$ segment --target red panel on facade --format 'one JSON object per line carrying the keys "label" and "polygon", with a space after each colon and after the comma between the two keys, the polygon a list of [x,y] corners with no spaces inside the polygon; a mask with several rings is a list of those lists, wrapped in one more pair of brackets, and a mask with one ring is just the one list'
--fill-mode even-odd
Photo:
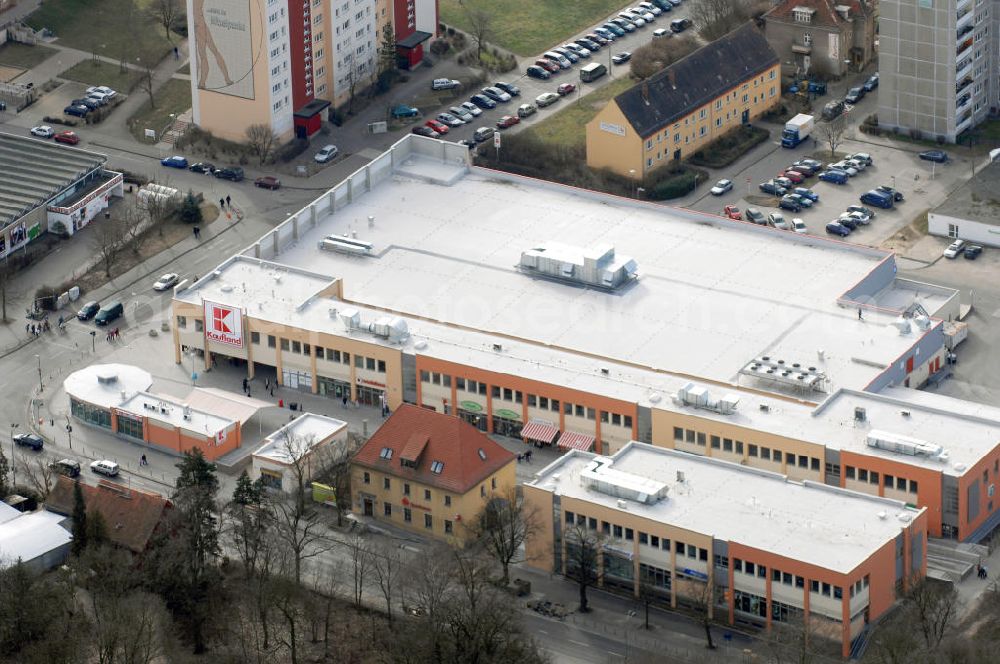
{"label": "red panel on facade", "polygon": [[309,0],[287,0],[289,36],[288,44],[291,70],[292,102],[292,108],[299,108],[310,102],[314,97],[313,69],[311,59],[312,35],[311,31],[312,19]]}

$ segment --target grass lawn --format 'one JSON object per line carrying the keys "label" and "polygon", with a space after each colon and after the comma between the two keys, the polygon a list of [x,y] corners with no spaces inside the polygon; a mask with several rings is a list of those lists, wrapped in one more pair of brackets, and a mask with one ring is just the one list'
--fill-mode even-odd
{"label": "grass lawn", "polygon": [[[147,101],[129,120],[129,127],[134,137],[140,141],[148,141],[144,137],[144,130],[147,128],[156,130],[159,139],[159,134],[170,121],[170,114],[178,115],[192,107],[190,80],[169,79],[159,90],[155,96],[155,108],[151,107]],[[136,93],[145,95],[144,92],[136,91]]]}
{"label": "grass lawn", "polygon": [[129,70],[122,74],[118,65],[99,60],[95,61],[91,59],[80,62],[60,74],[61,78],[91,85],[105,85],[121,93],[128,94],[137,78],[137,73]]}
{"label": "grass lawn", "polygon": [[122,0],[47,0],[24,21],[34,29],[48,28],[53,31],[62,45],[119,59],[124,51],[128,61],[134,64],[139,57],[143,63],[154,66],[173,48],[164,35],[163,29],[146,10],[149,0],[138,0],[130,21],[121,9]]}
{"label": "grass lawn", "polygon": [[[521,56],[536,55],[618,11],[624,6],[621,0],[512,0],[476,0],[478,6],[486,7],[494,15],[493,26],[494,37],[488,40]],[[469,22],[460,0],[439,0],[440,20],[446,24],[469,32]]]}
{"label": "grass lawn", "polygon": [[575,93],[561,100],[551,107],[539,110],[541,115],[552,114],[525,131],[546,143],[583,148],[586,142],[585,126],[610,99],[633,86],[636,82],[626,75],[622,75],[602,88],[584,96],[578,100]]}
{"label": "grass lawn", "polygon": [[191,72],[190,67],[190,63],[187,63],[184,65],[179,69],[178,69],[177,73],[180,74],[190,75]]}
{"label": "grass lawn", "polygon": [[19,68],[28,69],[36,66],[54,54],[56,50],[49,47],[39,45],[33,46],[12,42],[0,46],[0,64]]}

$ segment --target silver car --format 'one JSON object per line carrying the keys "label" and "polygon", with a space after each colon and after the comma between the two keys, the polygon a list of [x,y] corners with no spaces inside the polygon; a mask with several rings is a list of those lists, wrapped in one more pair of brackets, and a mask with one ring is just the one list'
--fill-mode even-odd
{"label": "silver car", "polygon": [[442,112],[435,117],[440,122],[450,127],[456,127],[464,125],[465,121],[448,112]]}
{"label": "silver car", "polygon": [[482,109],[481,109],[470,101],[466,101],[468,102],[464,102],[459,106],[474,117],[478,116],[482,114]]}
{"label": "silver car", "polygon": [[471,122],[474,116],[469,110],[463,107],[453,106],[448,109],[450,113],[457,117],[465,122]]}

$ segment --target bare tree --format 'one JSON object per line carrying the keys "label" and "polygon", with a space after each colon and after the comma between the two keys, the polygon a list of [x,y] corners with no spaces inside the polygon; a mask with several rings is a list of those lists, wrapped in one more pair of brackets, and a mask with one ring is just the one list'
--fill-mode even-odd
{"label": "bare tree", "polygon": [[404,566],[400,548],[390,544],[386,544],[375,549],[372,553],[372,570],[374,578],[385,601],[387,614],[390,625],[394,620],[393,601],[399,591],[400,579]]}
{"label": "bare tree", "polygon": [[185,13],[185,9],[183,8],[178,0],[154,0],[150,6],[150,11],[164,29],[166,38],[171,42],[171,29],[176,20]]}
{"label": "bare tree", "polygon": [[258,158],[262,166],[269,158],[278,140],[278,138],[269,126],[265,124],[254,124],[247,127],[245,131],[245,135],[248,147]]}
{"label": "bare tree", "polygon": [[33,489],[43,500],[47,498],[53,487],[55,480],[56,472],[50,464],[50,460],[43,455],[29,457],[23,456],[18,460],[18,470],[21,475],[26,478],[25,484]]}
{"label": "bare tree", "polygon": [[[169,216],[175,212],[178,206],[176,201],[165,196],[145,195],[140,200],[137,196],[137,204],[141,211],[148,221],[149,227],[156,227],[159,235],[163,236],[163,223]],[[165,186],[169,186],[169,181],[159,180],[159,183]]]}
{"label": "bare tree", "polygon": [[653,40],[648,44],[636,49],[631,59],[630,72],[632,77],[642,80],[649,78],[696,50],[700,46],[695,38],[689,34],[679,36],[669,39],[659,39]]}
{"label": "bare tree", "polygon": [[305,590],[299,583],[284,577],[276,577],[272,582],[269,594],[272,603],[284,623],[285,629],[278,632],[278,637],[289,653],[288,661],[292,664],[298,664],[303,627]]}
{"label": "bare tree", "polygon": [[[683,594],[690,602],[705,632],[706,642],[706,648],[712,650],[716,648],[711,629],[713,618],[714,594],[711,578],[705,581],[691,580],[684,580],[684,588],[678,588],[677,592]],[[676,581],[680,586],[680,580]]]}
{"label": "bare tree", "polygon": [[137,87],[147,94],[151,109],[156,109],[155,96],[155,88],[154,73],[150,65],[144,64],[138,72]]}
{"label": "bare tree", "polygon": [[523,554],[523,543],[538,530],[538,521],[536,512],[528,505],[516,487],[512,487],[504,494],[493,498],[485,504],[470,526],[473,535],[483,546],[487,553],[499,563],[502,569],[502,580],[504,587],[510,584],[509,568],[518,556]]}
{"label": "bare tree", "polygon": [[123,220],[123,227],[127,242],[131,247],[134,253],[139,253],[144,242],[148,218],[145,206],[135,197],[130,197],[125,200],[121,213]]}
{"label": "bare tree", "polygon": [[10,473],[10,462],[4,454],[1,448],[0,451],[0,498],[5,497],[11,487],[8,484]]}
{"label": "bare tree", "polygon": [[957,617],[959,601],[957,592],[952,585],[930,579],[915,579],[907,596],[907,611],[922,637],[927,650],[934,651],[939,647],[943,639],[951,632]]}
{"label": "bare tree", "polygon": [[579,589],[579,612],[585,613],[590,611],[587,594],[587,589],[598,584],[602,577],[598,563],[601,550],[607,539],[605,535],[599,531],[588,529],[582,524],[569,527],[564,533],[566,548],[566,577],[576,581]]}
{"label": "bare tree", "polygon": [[746,21],[752,16],[753,4],[750,0],[694,0],[690,6],[690,17],[699,28],[699,34],[707,41],[713,41],[725,35]]}
{"label": "bare tree", "polygon": [[837,148],[842,144],[847,127],[843,115],[831,121],[819,124],[819,134],[821,139],[829,146],[831,159],[835,158]]}
{"label": "bare tree", "polygon": [[476,60],[480,61],[483,52],[494,37],[496,16],[495,11],[488,2],[474,2],[467,0],[462,3],[469,26],[468,32],[476,47]]}
{"label": "bare tree", "polygon": [[361,607],[364,592],[370,581],[368,575],[373,565],[372,555],[367,541],[358,533],[352,533],[346,542],[350,559],[352,578],[352,593],[355,606]]}
{"label": "bare tree", "polygon": [[113,218],[99,222],[93,230],[91,237],[91,247],[99,259],[104,269],[105,276],[110,278],[114,267],[121,253],[126,235],[123,224],[118,218]]}

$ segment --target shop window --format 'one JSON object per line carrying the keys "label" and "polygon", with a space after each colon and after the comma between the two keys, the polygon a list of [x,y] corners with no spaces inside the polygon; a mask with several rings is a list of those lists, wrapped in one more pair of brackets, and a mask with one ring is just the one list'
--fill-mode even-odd
{"label": "shop window", "polygon": [[203,330],[203,323],[202,319],[195,319],[195,331],[198,332],[202,332]]}
{"label": "shop window", "polygon": [[855,468],[851,466],[845,466],[845,479],[851,480],[855,480]]}
{"label": "shop window", "polygon": [[585,408],[581,405],[575,405],[575,416],[580,417],[585,417]]}
{"label": "shop window", "polygon": [[616,426],[620,426],[621,424],[621,416],[618,414],[611,414],[611,424]]}
{"label": "shop window", "polygon": [[723,441],[723,451],[728,452],[733,452],[733,443],[732,439],[724,438]]}
{"label": "shop window", "polygon": [[773,453],[773,460],[777,463],[781,463],[782,459],[782,452],[779,450],[774,450]]}
{"label": "shop window", "polygon": [[706,446],[706,433],[698,432],[696,436],[697,444],[702,447]]}
{"label": "shop window", "polygon": [[625,537],[626,541],[633,541],[634,539],[634,530],[631,528],[625,528]]}
{"label": "shop window", "polygon": [[617,539],[621,539],[623,535],[623,527],[618,525],[613,525],[613,536]]}
{"label": "shop window", "polygon": [[355,355],[355,359],[354,364],[355,364],[355,368],[362,369],[364,368],[364,357],[362,356]]}
{"label": "shop window", "polygon": [[586,411],[586,415],[587,419],[591,420],[595,420],[596,418],[596,410],[593,408],[587,408]]}
{"label": "shop window", "polygon": [[268,335],[267,344],[268,347],[272,349],[276,347],[276,337],[273,335]]}
{"label": "shop window", "polygon": [[280,343],[280,347],[282,351],[286,352],[290,350],[290,343],[288,339],[281,338]]}
{"label": "shop window", "polygon": [[310,344],[304,342],[303,347],[303,354],[309,356],[313,353],[311,353],[311,348]]}
{"label": "shop window", "polygon": [[[377,371],[380,373],[386,373],[386,364],[384,360],[377,360]],[[448,386],[450,386],[450,377],[449,380]]]}
{"label": "shop window", "polygon": [[813,456],[810,460],[810,469],[813,471],[820,471],[820,459]]}
{"label": "shop window", "polygon": [[365,369],[371,371],[375,371],[376,367],[376,360],[373,358],[365,358]]}
{"label": "shop window", "polygon": [[711,449],[721,449],[721,437],[714,435],[713,434],[710,438]]}
{"label": "shop window", "polygon": [[420,381],[423,383],[429,383],[430,381],[430,373],[427,371],[420,371]]}
{"label": "shop window", "polygon": [[544,397],[538,397],[538,407],[541,409],[549,409],[549,402],[548,398]]}
{"label": "shop window", "polygon": [[677,427],[673,427],[673,437],[675,441],[683,441],[684,437],[684,432],[683,428]]}
{"label": "shop window", "polygon": [[187,320],[185,316],[177,316],[177,327],[181,329],[186,329],[187,324]]}
{"label": "shop window", "polygon": [[292,341],[292,352],[297,354],[302,352],[301,343],[298,341]]}
{"label": "shop window", "polygon": [[748,452],[750,457],[757,457],[758,455],[758,446],[754,444],[750,444],[749,447],[749,452]]}
{"label": "shop window", "polygon": [[623,416],[623,426],[624,426],[628,428],[632,428],[632,418],[630,415],[627,415]]}
{"label": "shop window", "polygon": [[392,506],[390,503],[386,502],[384,504],[384,516],[387,517],[391,518],[392,512]]}

